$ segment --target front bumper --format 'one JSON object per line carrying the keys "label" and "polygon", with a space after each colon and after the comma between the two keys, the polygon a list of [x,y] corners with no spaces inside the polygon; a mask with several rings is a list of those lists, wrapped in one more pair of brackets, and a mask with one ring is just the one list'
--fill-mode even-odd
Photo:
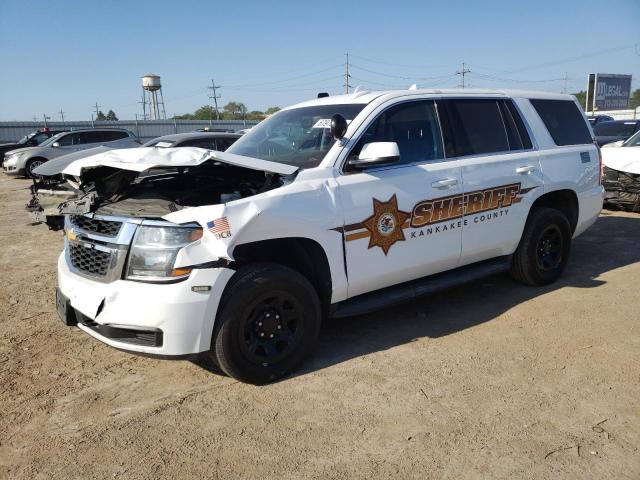
{"label": "front bumper", "polygon": [[25,174],[25,169],[23,168],[19,168],[15,165],[7,165],[6,162],[3,166],[3,170],[5,174],[13,176],[24,176]]}
{"label": "front bumper", "polygon": [[[214,324],[220,298],[227,283],[235,271],[226,268],[194,269],[188,278],[180,282],[169,284],[154,284],[124,280],[118,280],[108,283],[99,282],[77,275],[69,270],[64,250],[58,259],[58,282],[61,293],[68,298],[72,308],[77,312],[78,327],[90,335],[107,344],[119,349],[160,356],[180,356],[209,351]],[[156,334],[154,341],[134,343],[123,337],[123,331],[130,330],[133,336],[136,331]],[[192,286],[211,286],[210,292],[192,292]],[[159,337],[161,345],[157,345]]]}

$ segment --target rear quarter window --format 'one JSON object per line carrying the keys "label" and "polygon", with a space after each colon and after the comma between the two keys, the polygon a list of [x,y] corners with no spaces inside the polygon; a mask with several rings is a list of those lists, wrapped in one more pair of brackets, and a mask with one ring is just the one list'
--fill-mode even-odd
{"label": "rear quarter window", "polygon": [[554,100],[530,99],[531,103],[539,115],[548,130],[556,145],[561,146],[587,144],[594,143],[583,116],[575,102],[568,100]]}

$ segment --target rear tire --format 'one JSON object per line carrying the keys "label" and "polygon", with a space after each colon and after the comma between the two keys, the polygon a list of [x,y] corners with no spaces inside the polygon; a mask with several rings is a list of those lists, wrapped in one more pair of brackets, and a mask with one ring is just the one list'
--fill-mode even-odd
{"label": "rear tire", "polygon": [[562,273],[568,260],[570,250],[572,233],[569,222],[565,215],[556,209],[543,207],[533,209],[529,214],[521,240],[517,249],[512,258],[510,272],[513,278],[525,284],[536,286],[546,285],[555,281]]}
{"label": "rear tire", "polygon": [[321,307],[317,293],[309,281],[296,271],[278,264],[260,263],[241,267],[232,278],[226,288],[222,298],[212,340],[212,356],[226,374],[243,382],[259,385],[275,381],[295,369],[309,355],[317,340],[321,323]]}

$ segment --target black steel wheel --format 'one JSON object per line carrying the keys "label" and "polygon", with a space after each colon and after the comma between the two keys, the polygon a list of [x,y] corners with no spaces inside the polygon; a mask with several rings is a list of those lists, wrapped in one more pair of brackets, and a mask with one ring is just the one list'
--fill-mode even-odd
{"label": "black steel wheel", "polygon": [[222,298],[212,340],[212,355],[225,373],[241,381],[256,384],[262,384],[277,380],[297,367],[309,354],[316,342],[321,322],[320,304],[317,293],[309,281],[299,273],[289,268],[277,264],[262,263],[241,267],[228,284]]}
{"label": "black steel wheel", "polygon": [[571,239],[571,228],[566,216],[555,208],[534,208],[529,214],[521,240],[515,253],[513,254],[510,273],[515,279],[530,285],[545,285],[553,282],[560,276],[566,265],[570,251]]}

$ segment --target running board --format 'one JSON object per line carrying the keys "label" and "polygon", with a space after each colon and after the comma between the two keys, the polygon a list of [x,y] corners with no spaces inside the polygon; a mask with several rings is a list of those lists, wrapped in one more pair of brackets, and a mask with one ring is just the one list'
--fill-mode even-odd
{"label": "running board", "polygon": [[510,265],[510,256],[504,256],[468,265],[451,270],[360,295],[338,303],[332,306],[331,317],[338,318],[361,315],[375,311],[397,304],[464,284],[489,276],[507,271]]}

